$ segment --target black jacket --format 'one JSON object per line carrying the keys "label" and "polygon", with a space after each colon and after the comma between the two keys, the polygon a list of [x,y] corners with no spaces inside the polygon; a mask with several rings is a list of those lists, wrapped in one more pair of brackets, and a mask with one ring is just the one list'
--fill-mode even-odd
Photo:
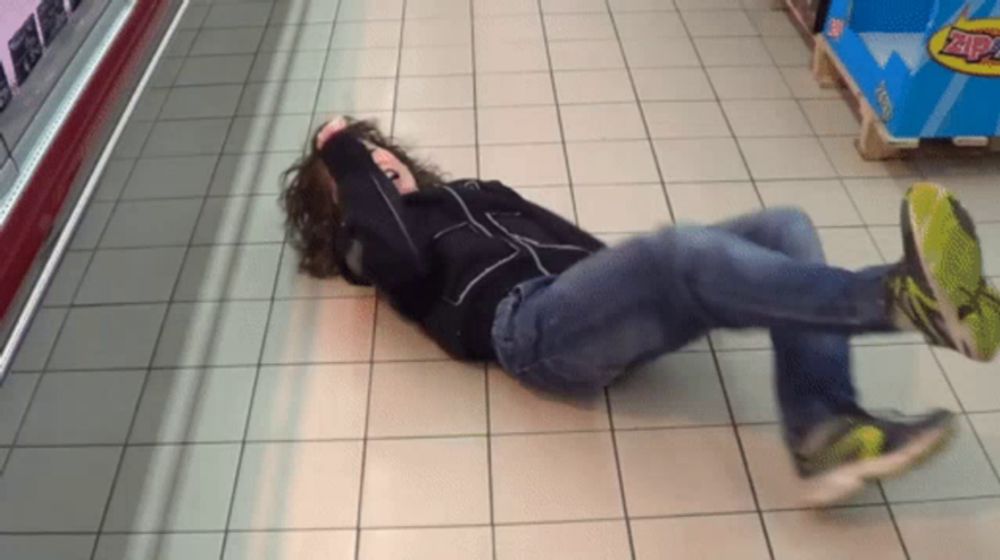
{"label": "black jacket", "polygon": [[401,196],[372,160],[365,146],[348,134],[338,134],[323,147],[322,156],[336,182],[344,222],[337,237],[336,255],[341,272],[351,283],[377,286],[402,315],[416,322],[449,353],[463,359],[494,360],[491,330],[497,305],[518,284],[537,277],[561,273],[585,257],[603,248],[603,244],[571,223],[530,202],[499,182],[468,180],[455,182]]}

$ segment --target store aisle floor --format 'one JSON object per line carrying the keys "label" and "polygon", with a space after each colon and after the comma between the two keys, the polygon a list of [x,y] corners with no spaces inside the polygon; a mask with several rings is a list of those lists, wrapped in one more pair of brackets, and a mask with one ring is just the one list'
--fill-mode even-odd
{"label": "store aisle floor", "polygon": [[770,0],[280,0],[271,2],[218,1],[191,4],[111,162],[94,201],[0,396],[0,559],[446,560],[749,559],[987,559],[1000,557],[1000,364],[978,366],[905,335],[857,339],[857,378],[866,406],[914,413],[938,405],[961,412],[961,434],[947,452],[914,474],[871,488],[848,506],[821,514],[805,510],[776,425],[768,339],[760,333],[721,333],[635,373],[596,399],[565,401],[529,392],[492,367],[453,362],[366,290],[299,276],[277,203],[280,172],[295,160],[310,130],[333,113],[369,116],[455,177],[499,178],[610,242],[675,221],[712,221],[767,206],[800,205],[815,219],[832,262],[851,268],[899,258],[898,200],[910,182],[922,178],[943,181],[965,199],[985,240],[988,272],[1000,277],[1000,159],[938,159],[885,163],[862,162],[851,144],[859,126],[837,92],[819,90],[809,73],[809,52],[782,12],[769,11]]}

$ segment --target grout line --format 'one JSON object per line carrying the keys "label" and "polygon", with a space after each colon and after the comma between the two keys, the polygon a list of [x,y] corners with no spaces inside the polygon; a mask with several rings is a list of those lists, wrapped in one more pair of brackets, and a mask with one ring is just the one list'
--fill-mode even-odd
{"label": "grout line", "polygon": [[899,525],[893,508],[893,504],[889,500],[882,481],[878,480],[876,484],[883,500],[899,544],[906,560],[910,560],[911,556],[901,529]]}
{"label": "grout line", "polygon": [[[127,432],[126,441],[131,437],[150,378],[150,368],[154,362],[157,349],[166,329],[169,317],[170,303],[164,306],[157,335],[144,371],[141,387],[135,402]],[[128,448],[123,446],[120,452],[112,480],[101,516],[90,557],[95,559],[102,533],[110,512],[112,502],[117,492],[119,480],[123,469]],[[116,198],[97,242],[98,247],[107,234],[114,216],[137,166],[132,165],[121,191]],[[97,253],[96,249],[91,256],[79,283],[74,291],[72,302],[78,297],[86,276],[94,262]],[[152,124],[138,152],[141,157],[153,134],[153,126]],[[180,282],[181,275],[179,270],[173,282],[170,294],[175,294]],[[195,223],[199,221],[207,199],[203,197]],[[212,173],[213,179],[218,167],[220,158],[216,157]],[[171,481],[171,487],[176,488],[178,474],[175,473]],[[166,101],[157,109],[157,117],[163,113]],[[185,248],[181,264],[186,260],[190,248]],[[158,539],[155,549],[160,550],[162,546],[162,540]],[[189,238],[189,242],[194,236],[196,228],[192,228]],[[227,138],[232,128],[232,120],[227,127]],[[185,9],[191,6],[186,0],[182,5]],[[172,494],[166,503],[172,504],[174,496]],[[192,46],[200,33],[192,41]],[[168,505],[166,511],[172,506]],[[178,76],[174,76],[175,82]],[[241,90],[240,99],[243,95]]]}
{"label": "grout line", "polygon": [[672,223],[677,223],[677,217],[668,190],[663,170],[646,114],[644,102],[636,84],[632,67],[623,43],[616,15],[610,4],[610,0],[604,0],[605,8],[612,25],[619,50],[633,95],[633,103],[639,112],[645,135],[642,139],[647,142],[650,154],[656,170],[660,188]]}
{"label": "grout line", "polygon": [[[551,430],[511,432],[461,432],[449,434],[425,434],[321,438],[246,438],[245,443],[262,444],[303,444],[370,441],[396,442],[420,440],[440,440],[482,438],[488,437],[496,439],[533,437],[568,436],[586,434],[659,432],[713,430],[724,428],[767,427],[780,427],[780,421],[736,423],[718,423],[691,425],[631,427],[625,428],[599,429]],[[25,444],[14,446],[0,446],[0,448],[19,449],[107,448],[111,447],[142,448],[152,447],[232,445],[244,443],[244,439],[228,440],[168,440],[151,442],[145,441],[138,442],[125,440],[116,442]],[[985,496],[1000,496],[1000,491],[984,495]],[[958,413],[960,418],[969,418],[965,414]]]}
{"label": "grout line", "polygon": [[743,465],[744,472],[750,489],[761,530],[771,559],[775,559],[774,548],[760,504],[759,496],[749,464],[744,443],[740,430],[740,426],[737,422],[729,393],[717,354],[714,350],[714,345],[709,339],[709,346],[713,349],[711,353],[714,366],[727,409],[730,421],[730,427],[735,438]]}
{"label": "grout line", "polygon": [[[714,100],[725,122],[730,134],[730,138],[737,149],[747,177],[745,181],[751,182],[761,208],[766,209],[767,205],[757,185],[757,181],[765,179],[755,178],[746,155],[724,106],[723,101],[713,81],[703,58],[694,41],[683,12],[678,11],[679,20],[692,44],[695,54],[700,66],[706,75],[709,86],[713,92]],[[773,559],[774,554],[768,539],[768,546]],[[768,57],[772,56],[768,50]],[[756,36],[760,36],[759,31]]]}
{"label": "grout line", "polygon": [[548,31],[541,0],[536,0],[537,13],[542,33],[542,37],[554,103],[554,107],[558,125],[563,156],[573,215],[573,224],[579,224],[579,217],[575,189],[575,180],[568,149],[561,103],[556,81],[556,73],[552,64],[551,48],[548,36]]}
{"label": "grout line", "polygon": [[[364,491],[368,449],[373,387],[375,380],[375,353],[379,310],[383,304],[376,298],[371,327],[371,346],[369,356],[369,372],[365,411],[365,419],[360,462],[357,501],[357,512],[355,520],[355,527],[354,556],[355,560],[360,560],[362,537],[362,519],[364,508]],[[402,0],[400,25],[397,46],[395,75],[393,86],[393,104],[390,123],[389,137],[395,142],[395,127],[398,108],[400,81],[400,74],[403,62],[402,58],[404,37],[406,28],[406,20],[407,0]],[[342,4],[338,2],[338,10]]]}
{"label": "grout line", "polygon": [[617,434],[614,421],[613,406],[609,390],[606,386],[603,391],[605,399],[605,406],[608,416],[611,440],[615,462],[617,478],[623,514],[625,519],[625,524],[630,553],[633,560],[635,560],[637,556],[632,525],[632,518],[629,513],[628,502],[620,453]]}
{"label": "grout line", "polygon": [[[859,509],[871,509],[894,505],[920,505],[961,502],[992,501],[997,500],[997,496],[975,496],[968,497],[887,503],[853,504],[842,504],[818,510],[810,508],[779,508],[764,510],[768,513],[819,512],[817,513]],[[681,519],[713,518],[752,515],[759,512],[752,510],[732,510],[730,511],[682,513],[670,514],[633,516],[632,520],[647,521]],[[534,521],[502,522],[495,523],[497,527],[526,527],[587,524],[592,523],[625,521],[621,516],[577,519],[558,519]],[[352,526],[320,526],[321,527],[232,529],[228,533],[241,534],[249,534],[262,533],[273,534],[341,531],[346,532],[359,530]],[[459,523],[447,525],[389,525],[366,527],[365,530],[407,530],[465,528],[488,528],[486,523]],[[206,529],[202,530],[123,531],[109,531],[101,534],[106,535],[188,535],[223,534],[223,530]],[[74,531],[26,531],[20,532],[0,531],[0,536],[96,536],[94,532]]]}
{"label": "grout line", "polygon": [[[490,373],[488,364],[483,364],[484,393],[485,401],[487,477],[490,521],[491,553],[493,560],[497,560],[496,516],[495,505],[492,442],[492,418],[490,384]],[[476,53],[475,12],[475,0],[468,0],[470,16],[470,51],[472,70],[472,97],[474,138],[475,144],[475,175],[478,180],[481,176],[481,156],[479,140],[479,104]]]}

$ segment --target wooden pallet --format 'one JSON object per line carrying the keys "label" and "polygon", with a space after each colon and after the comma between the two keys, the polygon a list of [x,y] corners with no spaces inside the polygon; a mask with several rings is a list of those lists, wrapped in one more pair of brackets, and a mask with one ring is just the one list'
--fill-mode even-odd
{"label": "wooden pallet", "polygon": [[[846,86],[861,118],[861,130],[856,145],[862,157],[867,160],[884,160],[902,157],[904,151],[916,149],[921,146],[921,138],[900,138],[894,136],[887,130],[880,114],[869,102],[823,35],[818,35],[815,39],[813,63],[813,73],[822,88],[830,88]],[[1000,149],[1000,142],[995,138],[975,136],[949,138],[954,146],[965,148],[984,148],[988,150]]]}

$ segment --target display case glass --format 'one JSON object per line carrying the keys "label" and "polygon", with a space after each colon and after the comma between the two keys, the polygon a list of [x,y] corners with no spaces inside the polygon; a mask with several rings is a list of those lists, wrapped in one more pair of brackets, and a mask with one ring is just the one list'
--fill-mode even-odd
{"label": "display case glass", "polygon": [[4,223],[20,196],[33,166],[42,155],[106,50],[122,27],[134,5],[134,0],[3,0],[3,8],[0,12],[0,152],[2,159],[0,170],[0,227]]}

